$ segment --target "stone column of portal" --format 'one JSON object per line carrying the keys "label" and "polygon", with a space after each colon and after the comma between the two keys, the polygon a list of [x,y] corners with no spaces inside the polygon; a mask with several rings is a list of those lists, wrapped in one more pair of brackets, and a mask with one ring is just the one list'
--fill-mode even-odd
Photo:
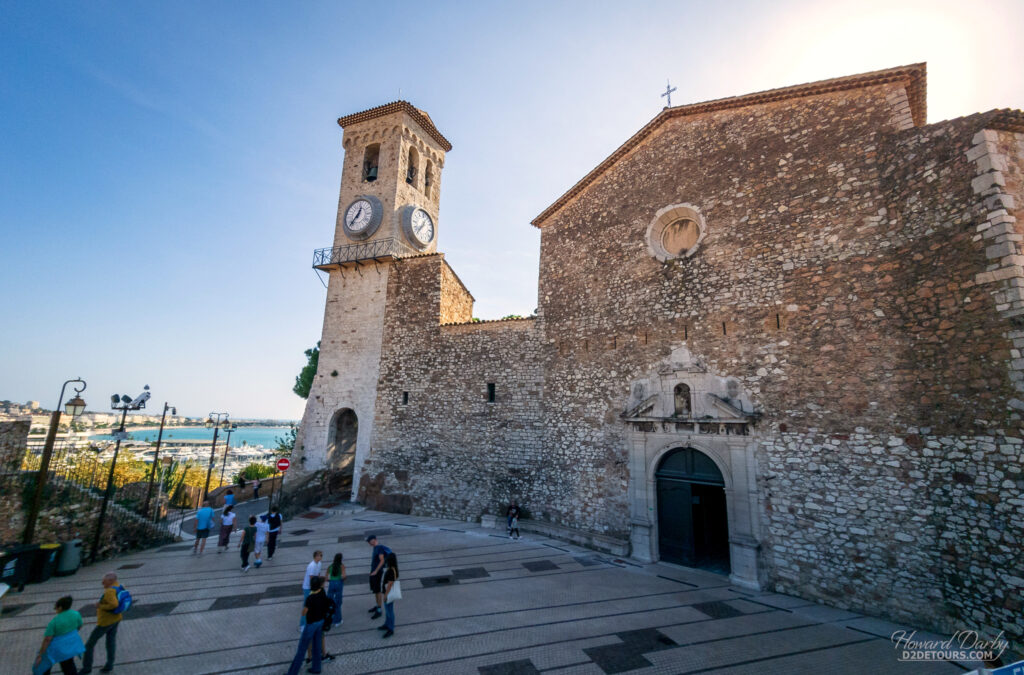
{"label": "stone column of portal", "polygon": [[650,496],[654,488],[647,474],[646,437],[640,433],[628,433],[630,446],[629,467],[630,474],[629,485],[631,557],[646,562],[653,562],[651,535],[652,531],[653,501]]}

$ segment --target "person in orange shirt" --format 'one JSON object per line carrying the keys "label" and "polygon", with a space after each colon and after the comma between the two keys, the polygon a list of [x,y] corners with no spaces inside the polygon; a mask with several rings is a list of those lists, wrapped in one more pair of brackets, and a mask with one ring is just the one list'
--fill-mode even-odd
{"label": "person in orange shirt", "polygon": [[117,586],[117,575],[110,571],[102,578],[103,594],[97,605],[97,624],[91,633],[86,644],[82,667],[78,674],[83,675],[92,672],[93,650],[100,638],[105,636],[106,656],[106,664],[99,671],[104,672],[112,672],[114,665],[116,650],[116,635],[123,615],[112,612],[118,607]]}

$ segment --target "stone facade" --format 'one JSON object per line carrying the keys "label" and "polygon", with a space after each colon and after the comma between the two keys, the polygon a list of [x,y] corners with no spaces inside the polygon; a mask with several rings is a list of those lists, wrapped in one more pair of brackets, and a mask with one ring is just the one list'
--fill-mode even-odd
{"label": "stone facade", "polygon": [[[1024,536],[1021,413],[1024,407],[1024,260],[1018,223],[1024,198],[1024,113],[1002,110],[926,125],[923,64],[665,110],[533,222],[542,229],[538,315],[526,320],[471,323],[472,297],[437,252],[376,263],[361,273],[379,286],[379,358],[370,364],[322,354],[318,384],[334,362],[377,372],[371,431],[364,447],[361,428],[357,496],[375,508],[476,519],[517,498],[536,520],[618,542],[640,560],[660,559],[659,469],[675,449],[687,448],[710,460],[725,496],[729,568],[734,582],[753,587],[769,587],[861,611],[926,622],[938,629],[1004,630],[1019,647],[1024,636],[1020,610],[1024,570],[1018,546]],[[304,427],[348,404],[311,398]],[[323,442],[306,442],[307,469],[322,467]],[[343,335],[333,322],[329,299],[323,341]],[[672,237],[666,228],[677,215],[685,225]]]}

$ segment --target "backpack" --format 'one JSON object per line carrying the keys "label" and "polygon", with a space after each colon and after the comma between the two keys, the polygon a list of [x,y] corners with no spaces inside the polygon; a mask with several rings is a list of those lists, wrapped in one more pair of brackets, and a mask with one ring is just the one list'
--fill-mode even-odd
{"label": "backpack", "polygon": [[130,592],[122,586],[114,587],[117,594],[118,606],[111,612],[115,614],[121,614],[128,610],[131,606],[133,601]]}
{"label": "backpack", "polygon": [[337,610],[337,606],[334,600],[327,596],[327,611],[323,625],[323,631],[328,632],[332,626],[333,617]]}

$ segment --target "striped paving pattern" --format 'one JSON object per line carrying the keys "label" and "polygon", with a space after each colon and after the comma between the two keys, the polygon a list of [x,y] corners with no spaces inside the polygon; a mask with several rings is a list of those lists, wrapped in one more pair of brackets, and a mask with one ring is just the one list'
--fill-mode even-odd
{"label": "striped paving pattern", "polygon": [[[324,664],[323,673],[421,673],[505,675],[540,673],[609,675],[615,673],[729,674],[764,673],[962,673],[970,668],[948,663],[900,663],[888,636],[897,626],[790,597],[746,591],[730,585],[726,577],[665,565],[640,566],[532,534],[514,541],[471,523],[364,511],[353,516],[337,513],[289,522],[274,560],[243,575],[234,544],[229,554],[206,553],[196,558],[183,543],[127,556],[34,586],[7,599],[0,624],[1,672],[28,672],[57,597],[71,593],[86,620],[83,639],[93,627],[102,574],[115,569],[136,600],[118,634],[117,674],[285,673],[297,646],[302,575],[314,549],[323,549],[326,564],[336,552],[343,552],[348,572],[343,605],[344,624],[328,634],[327,646],[339,659]],[[396,603],[397,628],[394,637],[384,640],[366,611],[373,603],[367,584],[370,550],[363,538],[372,531],[399,556],[404,599]],[[95,656],[103,664],[102,640]]]}

